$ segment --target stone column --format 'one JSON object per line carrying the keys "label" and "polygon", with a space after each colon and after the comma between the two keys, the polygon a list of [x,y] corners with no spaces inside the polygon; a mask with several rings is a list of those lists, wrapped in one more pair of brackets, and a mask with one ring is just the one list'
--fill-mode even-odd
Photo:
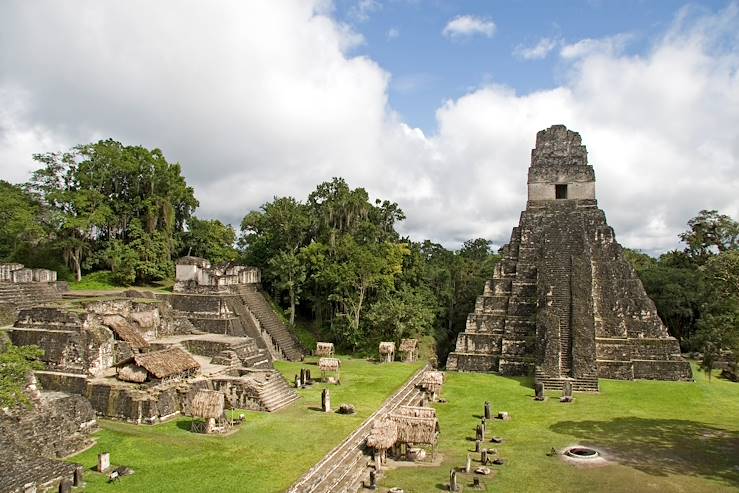
{"label": "stone column", "polygon": [[324,388],[322,392],[322,408],[323,412],[331,412],[330,395],[330,391],[326,388]]}
{"label": "stone column", "polygon": [[450,473],[449,491],[455,492],[459,491],[458,485],[457,482],[457,474],[455,470],[451,468]]}
{"label": "stone column", "polygon": [[470,472],[471,468],[471,458],[470,454],[467,454],[465,466],[465,472],[468,473]]}
{"label": "stone column", "polygon": [[491,403],[487,401],[485,401],[484,406],[484,419],[488,419],[487,420],[491,419]]}
{"label": "stone column", "polygon": [[98,454],[98,463],[97,468],[98,472],[106,472],[110,467],[110,454],[107,452],[102,453]]}
{"label": "stone column", "polygon": [[535,385],[535,400],[538,401],[543,401],[544,399],[544,386],[542,382],[536,382]]}

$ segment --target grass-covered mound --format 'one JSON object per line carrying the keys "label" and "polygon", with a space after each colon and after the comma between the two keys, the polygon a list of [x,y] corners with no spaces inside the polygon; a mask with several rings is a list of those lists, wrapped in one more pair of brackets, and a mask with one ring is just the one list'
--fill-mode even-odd
{"label": "grass-covered mound", "polygon": [[[352,416],[320,413],[322,384],[315,384],[313,388],[299,391],[302,398],[288,408],[272,413],[246,412],[246,421],[235,434],[223,437],[199,435],[189,431],[190,419],[185,417],[156,426],[134,425],[100,419],[102,430],[96,436],[97,444],[91,449],[69,460],[84,464],[88,470],[94,466],[99,452],[110,451],[113,466],[124,465],[135,470],[135,474],[122,479],[116,484],[106,484],[106,477],[89,471],[86,476],[87,492],[108,491],[169,492],[226,492],[273,493],[285,491],[290,485],[356,428],[423,365],[395,363],[387,365],[374,364],[363,360],[342,358],[341,385],[330,385],[332,406],[336,408],[343,402],[354,404],[358,413]],[[301,367],[310,368],[313,378],[321,376],[317,366],[304,363],[275,362],[275,366],[291,381]]]}
{"label": "grass-covered mound", "polygon": [[[550,393],[546,402],[534,402],[531,379],[481,374],[449,373],[442,393],[449,403],[436,405],[441,425],[440,452],[445,459],[439,468],[413,467],[389,471],[381,483],[383,493],[388,487],[400,486],[408,493],[426,493],[445,490],[450,468],[464,465],[467,452],[474,449],[474,428],[480,421],[485,400],[491,401],[494,412],[505,410],[513,416],[511,421],[492,420],[487,436],[499,435],[506,441],[500,445],[486,443],[487,448],[496,448],[507,464],[491,467],[498,470],[494,478],[485,477],[489,491],[512,492],[560,492],[589,491],[634,493],[646,491],[667,492],[680,491],[693,492],[739,491],[739,385],[714,378],[709,384],[702,374],[695,371],[696,383],[601,380],[601,392],[597,395],[577,394],[573,404],[560,404],[557,393]],[[598,468],[579,468],[565,463],[558,457],[548,457],[546,452],[575,444],[589,445],[611,453],[612,464]],[[461,483],[470,491],[471,476],[461,474]],[[474,470],[479,454],[472,453]]]}

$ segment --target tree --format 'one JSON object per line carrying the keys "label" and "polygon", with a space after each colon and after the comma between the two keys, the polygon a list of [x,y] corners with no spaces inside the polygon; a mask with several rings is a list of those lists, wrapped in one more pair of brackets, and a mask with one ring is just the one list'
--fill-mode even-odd
{"label": "tree", "polygon": [[398,341],[403,338],[414,338],[431,334],[434,326],[435,318],[432,294],[422,289],[414,290],[409,287],[405,287],[399,291],[393,291],[387,292],[376,301],[367,312],[367,320],[372,329],[371,333],[375,340]]}
{"label": "tree", "polygon": [[[171,258],[175,250],[175,239],[198,204],[191,187],[187,186],[178,163],[168,163],[159,149],[148,150],[139,146],[126,146],[110,139],[91,144],[76,146],[68,152],[37,154],[33,158],[43,166],[33,173],[29,188],[49,211],[49,223],[63,249],[64,256],[74,270],[79,282],[83,267],[103,266],[134,273],[136,281],[156,280],[172,272]],[[113,265],[132,261],[135,265]],[[110,257],[109,252],[118,252],[117,257]]]}
{"label": "tree", "polygon": [[720,214],[715,210],[701,210],[697,216],[688,221],[689,230],[679,235],[682,241],[687,244],[686,252],[701,263],[707,260],[712,254],[719,253],[739,248],[739,223],[726,215]]}
{"label": "tree", "polygon": [[0,180],[0,259],[8,261],[17,259],[17,255],[25,245],[36,247],[47,238],[47,231],[39,220],[42,214],[41,204],[19,186]]}
{"label": "tree", "polygon": [[239,253],[234,246],[236,242],[236,234],[232,226],[224,224],[218,220],[202,220],[193,216],[187,221],[188,231],[182,234],[183,247],[180,255],[191,255],[209,259],[213,265],[221,265],[237,261]]}
{"label": "tree", "polygon": [[295,312],[304,281],[305,283],[307,270],[303,259],[299,256],[292,252],[282,251],[270,259],[269,264],[273,276],[276,282],[276,287],[280,290],[287,290],[290,304],[289,313],[289,321],[292,326],[295,322]]}
{"label": "tree", "polygon": [[270,258],[282,252],[297,254],[300,248],[310,243],[311,220],[306,206],[292,197],[275,197],[273,201],[262,205],[259,211],[250,211],[243,219],[241,225],[242,233],[239,242],[240,246],[244,249],[247,263],[267,269]]}
{"label": "tree", "polygon": [[329,298],[339,304],[339,317],[345,322],[341,336],[355,349],[363,339],[360,328],[361,317],[369,291],[381,287],[392,288],[395,277],[401,273],[403,257],[408,254],[408,247],[402,244],[376,243],[364,245],[356,243],[352,237],[347,234],[336,246],[338,260],[328,266],[326,276],[330,278],[335,287]]}
{"label": "tree", "polygon": [[8,342],[0,342],[0,379],[0,407],[15,407],[21,405],[30,406],[30,401],[24,391],[28,378],[32,371],[42,369],[44,365],[38,360],[44,353],[38,346],[15,346]]}

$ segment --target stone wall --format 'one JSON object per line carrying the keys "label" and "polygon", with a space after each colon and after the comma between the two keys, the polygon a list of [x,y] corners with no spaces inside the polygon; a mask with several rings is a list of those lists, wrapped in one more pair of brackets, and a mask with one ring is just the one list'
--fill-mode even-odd
{"label": "stone wall", "polygon": [[31,410],[21,409],[0,411],[0,482],[0,492],[23,492],[26,484],[35,484],[40,492],[46,487],[55,487],[63,479],[72,479],[76,465],[49,459],[69,456],[82,450],[92,444],[89,434],[97,428],[94,411],[88,402],[80,396],[53,392],[42,392]]}

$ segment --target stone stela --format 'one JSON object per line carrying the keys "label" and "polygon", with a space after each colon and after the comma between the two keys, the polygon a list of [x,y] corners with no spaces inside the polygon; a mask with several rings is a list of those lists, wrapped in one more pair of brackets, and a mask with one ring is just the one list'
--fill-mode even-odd
{"label": "stone stela", "polygon": [[500,250],[504,258],[496,265],[493,278],[488,282],[447,360],[447,370],[495,372],[506,375],[534,374],[547,389],[562,389],[565,381],[570,382],[574,391],[598,391],[598,377],[620,379],[692,380],[690,364],[681,357],[678,341],[670,336],[636,274],[624,256],[623,251],[596,200],[594,168],[587,162],[587,151],[579,135],[560,124],[537,133],[528,174],[528,201],[508,244]]}

